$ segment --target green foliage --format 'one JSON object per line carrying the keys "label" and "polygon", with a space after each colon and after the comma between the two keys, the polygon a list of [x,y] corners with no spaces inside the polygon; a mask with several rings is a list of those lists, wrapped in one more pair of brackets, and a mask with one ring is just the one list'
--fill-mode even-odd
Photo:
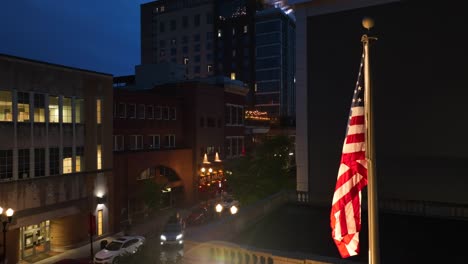
{"label": "green foliage", "polygon": [[254,151],[246,156],[236,159],[227,161],[226,165],[226,169],[232,171],[232,175],[229,175],[229,183],[236,198],[244,205],[251,203],[268,196],[281,190],[291,188],[291,182],[288,177],[291,170],[291,157],[288,153],[293,152],[293,143],[291,139],[285,136],[275,136],[277,137],[267,138],[260,144],[255,147]]}
{"label": "green foliage", "polygon": [[151,210],[155,210],[159,209],[161,198],[161,189],[162,187],[155,182],[151,180],[146,180],[144,184],[143,193],[143,197],[145,205]]}

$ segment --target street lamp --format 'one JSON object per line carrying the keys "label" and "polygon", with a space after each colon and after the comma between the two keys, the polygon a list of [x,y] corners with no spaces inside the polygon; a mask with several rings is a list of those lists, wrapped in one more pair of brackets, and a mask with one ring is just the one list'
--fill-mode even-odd
{"label": "street lamp", "polygon": [[230,209],[231,214],[233,215],[237,213],[238,209],[237,207],[233,205]]}
{"label": "street lamp", "polygon": [[10,208],[6,210],[5,214],[6,218],[3,215],[3,209],[4,208],[0,207],[0,215],[1,221],[3,225],[3,248],[2,263],[5,263],[6,255],[6,240],[7,226],[10,222],[11,224],[13,213],[14,215],[14,210]]}
{"label": "street lamp", "polygon": [[218,214],[218,218],[222,217],[221,216],[221,213],[223,209],[223,206],[222,205],[218,203],[215,207],[215,209]]}

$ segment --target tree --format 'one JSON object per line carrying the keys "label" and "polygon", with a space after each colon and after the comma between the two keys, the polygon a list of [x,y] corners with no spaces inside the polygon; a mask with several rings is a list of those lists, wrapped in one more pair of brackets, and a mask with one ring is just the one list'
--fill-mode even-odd
{"label": "tree", "polygon": [[143,193],[143,197],[145,205],[150,211],[159,209],[160,205],[161,197],[161,192],[162,186],[156,183],[155,181],[151,180],[146,180],[144,184]]}
{"label": "tree", "polygon": [[273,194],[283,189],[287,189],[291,188],[290,182],[288,176],[290,174],[291,160],[290,152],[293,152],[293,142],[289,137],[281,135],[276,137],[267,138],[261,143],[255,147],[253,151],[246,156],[236,159],[227,161],[226,165],[226,169],[232,171],[232,175],[229,178],[229,184],[234,194],[242,204],[248,204]]}

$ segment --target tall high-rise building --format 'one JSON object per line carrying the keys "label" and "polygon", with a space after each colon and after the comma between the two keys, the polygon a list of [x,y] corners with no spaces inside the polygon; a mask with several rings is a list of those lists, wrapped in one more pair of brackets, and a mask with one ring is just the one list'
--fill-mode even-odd
{"label": "tall high-rise building", "polygon": [[160,0],[141,5],[141,64],[155,64],[165,62],[171,62],[186,65],[186,78],[191,79],[212,76],[214,73],[214,5],[212,0]]}
{"label": "tall high-rise building", "polygon": [[295,67],[295,21],[285,1],[233,0],[194,0],[190,1],[176,0],[160,0],[141,5],[141,64],[156,64],[166,62],[186,65],[186,79],[194,79],[218,75],[241,81],[250,89],[247,98],[247,109],[257,109],[270,115],[277,120],[281,117],[295,117],[295,85],[294,81]]}
{"label": "tall high-rise building", "polygon": [[253,88],[255,83],[255,12],[259,7],[256,0],[217,0],[215,3],[215,52],[216,56],[215,61],[215,74],[226,76],[233,80],[239,80],[247,84],[249,89],[248,104],[253,106]]}
{"label": "tall high-rise building", "polygon": [[255,91],[255,108],[260,111],[267,112],[270,117],[274,119],[281,117],[295,118],[295,84],[294,80],[295,74],[295,20],[290,11],[279,7],[272,7],[256,13],[255,22],[255,45],[256,49],[255,56],[255,76],[256,80]]}

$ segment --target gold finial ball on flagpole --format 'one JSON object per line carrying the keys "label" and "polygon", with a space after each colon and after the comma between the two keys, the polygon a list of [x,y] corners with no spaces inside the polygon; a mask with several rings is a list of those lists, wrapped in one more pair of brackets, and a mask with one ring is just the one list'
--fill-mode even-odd
{"label": "gold finial ball on flagpole", "polygon": [[370,30],[374,25],[374,20],[372,18],[366,17],[362,20],[362,26],[368,30]]}

